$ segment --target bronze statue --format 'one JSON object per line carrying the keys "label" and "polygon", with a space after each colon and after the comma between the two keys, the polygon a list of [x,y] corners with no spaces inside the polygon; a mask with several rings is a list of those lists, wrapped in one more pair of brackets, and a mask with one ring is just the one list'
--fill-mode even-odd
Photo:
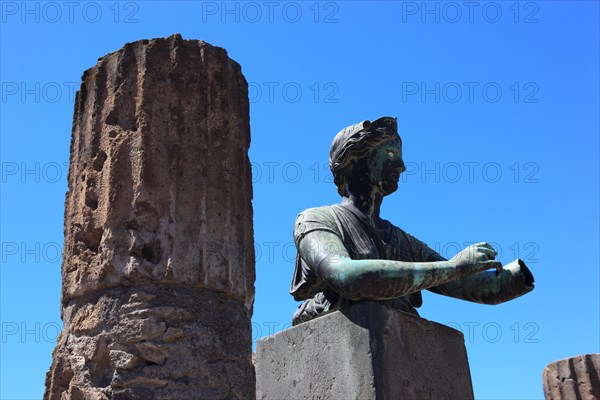
{"label": "bronze statue", "polygon": [[484,304],[497,304],[511,300],[533,290],[534,276],[520,259],[503,267],[495,258],[496,252],[488,243],[478,243],[467,247],[450,260],[445,259],[424,243],[379,216],[383,197],[397,191],[400,174],[406,169],[402,157],[402,142],[397,132],[396,118],[384,117],[372,122],[366,121],[345,128],[336,135],[331,146],[329,160],[335,183],[342,198],[342,204],[307,209],[298,215],[294,228],[294,239],[298,253],[290,292],[296,300],[304,300],[293,317],[294,325],[362,301],[379,301],[391,307],[417,315],[416,309],[422,305],[420,290],[427,289],[436,293]]}

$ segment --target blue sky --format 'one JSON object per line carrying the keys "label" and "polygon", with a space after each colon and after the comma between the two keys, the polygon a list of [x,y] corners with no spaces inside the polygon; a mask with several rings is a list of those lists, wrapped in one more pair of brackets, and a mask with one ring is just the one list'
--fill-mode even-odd
{"label": "blue sky", "polygon": [[519,256],[532,268],[537,286],[531,294],[500,306],[484,306],[426,293],[420,313],[425,318],[460,329],[464,334],[477,399],[541,399],[543,366],[560,358],[600,351],[599,204],[599,7],[596,1],[420,2],[405,1],[213,2],[171,1],[22,2],[2,1],[1,6],[0,64],[1,98],[1,266],[0,271],[1,367],[0,399],[41,399],[55,341],[62,324],[59,308],[64,205],[74,93],[82,75],[100,57],[132,41],[181,33],[185,39],[200,39],[225,49],[241,66],[250,88],[256,261],[257,276],[253,323],[254,339],[288,327],[296,304],[288,293],[293,267],[292,227],[296,214],[306,208],[340,202],[327,167],[328,148],[335,133],[349,124],[386,115],[397,116],[407,168],[398,191],[383,201],[382,216],[450,257],[467,244],[485,240],[495,245],[504,264]]}

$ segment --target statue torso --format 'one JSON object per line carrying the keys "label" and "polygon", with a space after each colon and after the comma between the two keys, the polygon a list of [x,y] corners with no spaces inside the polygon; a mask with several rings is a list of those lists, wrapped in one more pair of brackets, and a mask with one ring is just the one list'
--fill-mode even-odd
{"label": "statue torso", "polygon": [[[373,228],[370,219],[354,206],[347,204],[334,205],[308,209],[299,214],[294,230],[294,238],[297,248],[303,237],[314,231],[323,230],[328,231],[338,236],[352,259],[385,259],[412,262],[437,261],[442,259],[438,254],[423,243],[387,221],[378,229]],[[296,261],[295,270],[290,292],[296,300],[305,300],[294,316],[294,325],[355,303],[338,295],[324,282],[320,279],[314,266],[307,264],[299,252]],[[389,306],[418,315],[414,308],[422,304],[420,291],[410,295],[394,299],[380,300]]]}

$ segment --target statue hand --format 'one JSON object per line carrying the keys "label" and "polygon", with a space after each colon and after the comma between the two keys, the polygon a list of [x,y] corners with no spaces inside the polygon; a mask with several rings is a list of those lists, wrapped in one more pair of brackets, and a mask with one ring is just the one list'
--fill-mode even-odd
{"label": "statue hand", "polygon": [[455,264],[456,268],[465,270],[474,273],[483,271],[494,268],[498,274],[502,269],[501,262],[495,261],[496,251],[487,243],[481,242],[469,246],[460,252],[450,260]]}

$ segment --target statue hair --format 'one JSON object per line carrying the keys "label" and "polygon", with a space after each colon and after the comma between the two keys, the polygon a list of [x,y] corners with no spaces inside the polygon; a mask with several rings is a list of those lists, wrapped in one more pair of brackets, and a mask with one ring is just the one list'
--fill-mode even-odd
{"label": "statue hair", "polygon": [[348,183],[353,173],[360,169],[360,164],[370,156],[377,145],[389,140],[400,139],[397,132],[397,125],[396,118],[387,117],[383,117],[373,122],[366,121],[347,127],[338,133],[333,140],[330,151],[329,162],[330,167],[338,193],[344,197],[348,197]]}

